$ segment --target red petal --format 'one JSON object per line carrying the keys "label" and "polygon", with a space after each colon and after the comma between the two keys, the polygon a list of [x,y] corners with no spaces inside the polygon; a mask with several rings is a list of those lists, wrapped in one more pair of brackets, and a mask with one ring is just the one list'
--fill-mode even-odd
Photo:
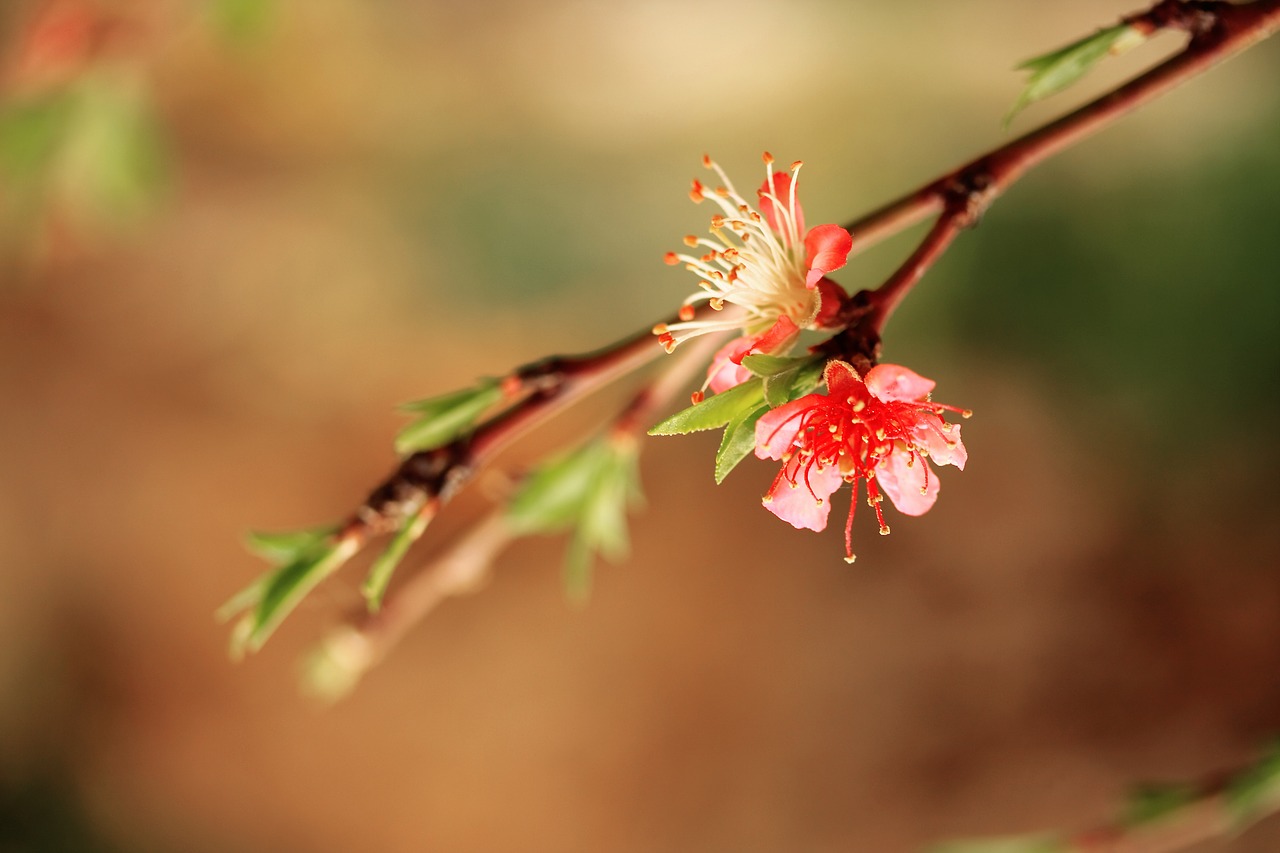
{"label": "red petal", "polygon": [[[792,178],[787,172],[775,172],[773,176],[773,185],[771,189],[768,178],[764,181],[758,191],[760,212],[766,219],[775,232],[783,233],[784,225],[781,217],[777,215],[774,202],[770,198],[766,197],[766,193],[772,193],[781,203],[784,210],[788,209],[790,205]],[[795,208],[797,233],[801,234],[805,233],[803,209],[797,198]]]}
{"label": "red petal", "polygon": [[804,242],[806,253],[806,265],[809,270],[806,277],[806,284],[811,290],[825,274],[841,268],[845,265],[853,244],[853,239],[849,232],[835,224],[818,225],[806,234]]}
{"label": "red petal", "polygon": [[730,341],[716,352],[708,369],[709,388],[717,394],[740,384],[752,375],[749,370],[740,366],[741,359],[752,347],[755,341],[754,337],[744,336]]}
{"label": "red petal", "polygon": [[750,354],[780,354],[789,348],[799,334],[800,329],[787,315],[780,315],[772,327],[756,339],[754,344],[734,361],[739,364],[742,358]]}
{"label": "red petal", "polygon": [[827,330],[839,328],[839,318],[842,311],[849,300],[849,296],[842,286],[830,279],[824,277],[817,282],[816,289],[819,295],[819,308],[811,323],[812,328]]}

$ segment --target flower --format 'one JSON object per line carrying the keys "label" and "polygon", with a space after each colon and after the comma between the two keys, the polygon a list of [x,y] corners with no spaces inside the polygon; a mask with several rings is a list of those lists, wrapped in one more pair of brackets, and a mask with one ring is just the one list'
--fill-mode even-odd
{"label": "flower", "polygon": [[824,530],[830,513],[830,497],[845,482],[852,484],[854,492],[845,526],[846,561],[853,562],[851,535],[859,481],[866,481],[868,503],[874,508],[882,535],[890,533],[879,504],[886,494],[898,510],[913,517],[926,513],[937,499],[940,481],[927,460],[963,469],[967,459],[958,424],[945,423],[941,416],[947,410],[969,417],[969,411],[931,402],[928,396],[936,384],[906,368],[888,364],[876,365],[862,378],[850,364],[833,359],[825,368],[826,394],[813,393],[769,411],[756,422],[756,457],[784,462],[763,501],[766,508],[798,529]]}
{"label": "flower", "polygon": [[[680,322],[655,326],[654,332],[669,352],[685,340],[708,333],[741,330],[742,336],[729,342],[716,354],[708,373],[708,384],[718,392],[739,383],[749,375],[740,360],[750,353],[785,354],[795,342],[801,330],[830,328],[848,295],[825,275],[844,266],[852,247],[852,235],[836,224],[823,224],[806,231],[804,216],[796,191],[800,160],[791,165],[789,172],[774,172],[772,155],[765,153],[766,178],[758,191],[758,211],[737,192],[719,165],[705,155],[702,162],[724,182],[713,191],[695,178],[689,196],[696,202],[710,199],[723,211],[711,218],[712,239],[689,235],[683,240],[688,247],[705,249],[703,255],[669,252],[664,259],[671,265],[682,264],[700,277],[700,291],[687,297],[680,310]],[[696,320],[694,305],[703,302],[724,315]]]}

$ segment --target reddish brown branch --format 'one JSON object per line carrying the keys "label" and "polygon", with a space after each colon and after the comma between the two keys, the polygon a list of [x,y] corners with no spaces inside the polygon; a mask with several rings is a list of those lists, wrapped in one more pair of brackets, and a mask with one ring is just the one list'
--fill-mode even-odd
{"label": "reddish brown branch", "polygon": [[1280,26],[1280,0],[1263,0],[1239,5],[1227,2],[1185,2],[1164,0],[1145,12],[1126,19],[1127,23],[1148,32],[1163,28],[1184,30],[1192,35],[1184,51],[1117,89],[1060,118],[958,168],[912,192],[846,225],[855,236],[854,251],[861,251],[944,210],[957,186],[987,188],[984,203],[989,204],[1028,170],[1194,76],[1273,34]]}

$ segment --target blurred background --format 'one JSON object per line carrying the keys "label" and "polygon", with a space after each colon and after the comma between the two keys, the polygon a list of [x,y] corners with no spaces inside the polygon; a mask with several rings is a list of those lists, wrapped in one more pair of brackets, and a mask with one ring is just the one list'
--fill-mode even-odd
{"label": "blurred background", "polygon": [[[1100,92],[1179,46],[1164,36],[1001,128],[1022,81],[1012,66],[1136,10],[1132,0],[925,2],[405,2],[213,0],[7,0],[0,10],[0,851],[904,851],[959,836],[1090,826],[1112,815],[1137,780],[1194,778],[1248,761],[1280,726],[1280,560],[1276,381],[1280,371],[1280,42],[1261,45],[1028,175],[931,272],[887,330],[885,355],[939,381],[939,400],[970,407],[968,471],[942,470],[944,497],[926,519],[893,518],[887,538],[860,512],[855,566],[844,565],[839,530],[800,534],[759,509],[774,466],[745,462],[721,488],[711,480],[716,435],[649,440],[642,465],[650,503],[634,520],[632,559],[599,569],[589,607],[569,607],[559,582],[562,539],[527,539],[505,554],[481,594],[446,602],[346,701],[325,710],[297,694],[297,658],[358,603],[359,568],[325,584],[254,658],[233,666],[213,609],[265,567],[240,547],[245,529],[299,527],[341,518],[393,465],[394,404],[453,389],[549,353],[592,349],[665,316],[693,283],[660,259],[710,216],[684,196],[706,150],[745,187],[758,184],[760,151],[807,161],[801,190],[810,223],[846,221]],[[866,254],[836,276],[850,291],[875,284],[910,248],[917,231]],[[486,507],[483,482],[448,511],[405,566],[409,570]],[[588,404],[511,453],[517,467],[605,412]],[[1280,822],[1274,820],[1205,850],[1280,850]]]}

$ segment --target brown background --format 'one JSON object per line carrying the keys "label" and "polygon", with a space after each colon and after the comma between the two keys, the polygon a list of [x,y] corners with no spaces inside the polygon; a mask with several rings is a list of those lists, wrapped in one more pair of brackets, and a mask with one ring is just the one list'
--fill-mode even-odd
{"label": "brown background", "polygon": [[[939,399],[971,407],[969,471],[943,470],[943,498],[925,519],[894,519],[887,539],[860,518],[857,565],[844,566],[838,532],[798,534],[758,508],[772,470],[746,462],[723,487],[711,483],[712,438],[652,439],[643,464],[649,506],[635,518],[633,558],[599,570],[590,607],[570,608],[558,587],[561,540],[527,540],[506,553],[483,593],[446,603],[344,703],[322,710],[296,695],[296,658],[357,601],[358,570],[325,585],[254,659],[232,666],[212,610],[262,567],[238,543],[244,529],[297,527],[339,517],[392,465],[393,406],[545,354],[594,348],[669,311],[693,283],[659,259],[709,214],[683,200],[704,149],[753,186],[761,149],[806,161],[802,190],[811,223],[846,220],[1005,139],[998,120],[1018,89],[1013,63],[1132,11],[1126,4],[924,3],[365,3],[321,0],[283,6],[265,36],[228,46],[182,4],[137,4],[149,36],[129,59],[144,71],[174,152],[175,182],[157,213],[121,232],[84,227],[9,255],[0,279],[0,820],[83,829],[74,849],[221,851],[650,851],[909,850],[951,837],[1092,826],[1112,815],[1135,780],[1192,778],[1246,761],[1280,726],[1280,594],[1275,419],[1277,216],[1280,45],[1266,44],[1026,178],[940,266],[889,329],[887,356],[939,381]],[[1176,39],[1123,59],[1015,125],[1030,127],[1172,48]],[[453,508],[416,554],[428,554],[484,507],[480,489]],[[906,247],[899,242],[840,273],[849,289],[871,285]],[[1209,851],[1280,849],[1275,820]],[[534,438],[513,465],[600,414],[589,407]],[[27,6],[5,18],[12,37]]]}

